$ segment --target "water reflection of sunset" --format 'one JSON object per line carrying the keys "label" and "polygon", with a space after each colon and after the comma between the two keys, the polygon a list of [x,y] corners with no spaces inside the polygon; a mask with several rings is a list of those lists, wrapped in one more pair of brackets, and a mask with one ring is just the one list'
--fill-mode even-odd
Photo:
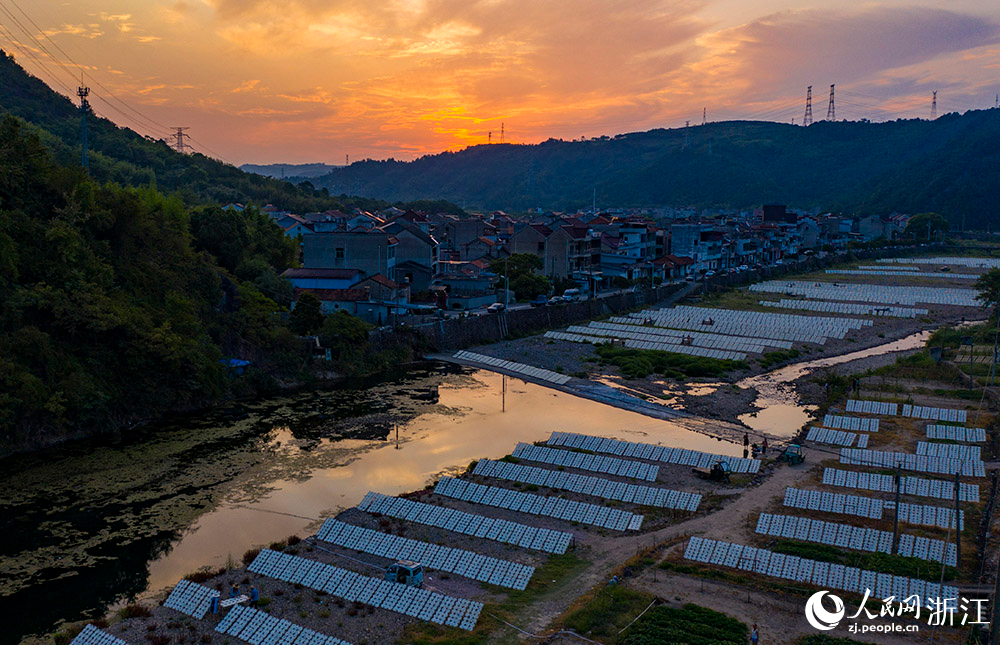
{"label": "water reflection of sunset", "polygon": [[[725,443],[665,421],[654,419],[510,378],[507,382],[506,402],[502,400],[501,376],[490,372],[476,372],[474,385],[446,378],[439,388],[441,406],[461,411],[457,414],[425,414],[400,427],[399,450],[391,434],[388,442],[322,441],[327,448],[343,451],[340,466],[313,470],[308,478],[272,482],[273,492],[257,502],[224,506],[203,516],[166,557],[151,564],[151,589],[161,588],[199,566],[223,564],[229,554],[236,558],[248,548],[306,530],[312,518],[321,518],[356,504],[371,489],[391,496],[425,487],[443,473],[465,468],[471,461],[482,458],[499,458],[511,452],[517,443],[545,440],[552,431],[567,431],[739,455],[742,446]],[[294,450],[295,438],[279,431],[280,440],[283,448]],[[278,470],[274,464],[264,464],[260,468]],[[282,459],[280,451],[273,458]]]}

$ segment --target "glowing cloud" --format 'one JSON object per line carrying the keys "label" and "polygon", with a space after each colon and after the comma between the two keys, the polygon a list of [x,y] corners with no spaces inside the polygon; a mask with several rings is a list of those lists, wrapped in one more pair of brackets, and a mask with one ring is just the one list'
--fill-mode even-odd
{"label": "glowing cloud", "polygon": [[939,100],[946,109],[992,106],[995,70],[1000,64],[1000,5],[990,0],[954,0],[947,11],[890,0],[841,8],[776,7],[779,0],[604,0],[600,2],[517,0],[297,0],[159,0],[146,5],[114,0],[82,0],[71,7],[43,0],[35,18],[53,40],[66,43],[99,69],[123,70],[101,79],[109,88],[149,110],[155,121],[191,125],[198,138],[235,161],[330,161],[350,157],[406,157],[483,142],[503,124],[509,141],[533,142],[552,137],[572,138],[700,122],[703,106],[711,119],[759,117],[786,120],[800,114],[805,85],[816,85],[818,98],[830,82],[845,91],[841,114],[851,119],[923,115],[931,89],[940,89]]}

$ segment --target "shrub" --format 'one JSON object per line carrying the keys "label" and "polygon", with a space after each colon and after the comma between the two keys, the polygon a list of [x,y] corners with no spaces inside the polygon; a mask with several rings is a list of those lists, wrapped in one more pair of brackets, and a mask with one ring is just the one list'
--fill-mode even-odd
{"label": "shrub", "polygon": [[730,371],[750,369],[745,361],[722,360],[654,350],[633,349],[607,345],[600,345],[595,350],[602,360],[606,363],[615,365],[623,375],[629,378],[643,378],[655,373],[671,378],[700,377],[721,377]]}
{"label": "shrub", "polygon": [[241,558],[244,565],[248,565],[252,563],[254,559],[258,556],[261,550],[260,548],[254,548],[246,551]]}
{"label": "shrub", "polygon": [[196,583],[201,584],[213,578],[226,573],[226,568],[222,567],[214,571],[206,567],[183,576],[185,580]]}
{"label": "shrub", "polygon": [[583,608],[569,615],[565,622],[566,627],[584,635],[605,636],[613,636],[647,606],[653,597],[648,594],[619,586],[607,586]]}
{"label": "shrub", "polygon": [[745,624],[724,614],[693,604],[686,604],[680,608],[662,606],[651,609],[637,621],[625,634],[621,641],[622,645],[652,645],[662,643],[684,643],[692,645],[742,645],[747,642],[748,629]]}
{"label": "shrub", "polygon": [[[941,568],[939,563],[930,562],[917,558],[882,553],[850,552],[831,546],[791,540],[780,542],[772,549],[776,552],[827,562],[842,564],[859,568],[885,572],[900,576],[932,581],[940,580]],[[945,566],[944,579],[949,581],[955,579],[956,573],[955,567]]]}
{"label": "shrub", "polygon": [[135,603],[130,603],[119,610],[118,614],[121,619],[142,618],[149,617],[151,613],[150,609],[146,606]]}

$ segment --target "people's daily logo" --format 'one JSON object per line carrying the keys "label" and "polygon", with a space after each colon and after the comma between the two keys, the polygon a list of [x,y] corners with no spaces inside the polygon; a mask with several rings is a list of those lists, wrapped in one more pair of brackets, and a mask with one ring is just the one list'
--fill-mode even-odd
{"label": "people's daily logo", "polygon": [[[826,591],[819,591],[809,598],[805,606],[805,616],[810,625],[818,630],[825,631],[835,629],[845,615],[845,609],[842,600],[837,596]],[[823,604],[823,597],[828,595],[833,604],[833,611],[828,611]]]}

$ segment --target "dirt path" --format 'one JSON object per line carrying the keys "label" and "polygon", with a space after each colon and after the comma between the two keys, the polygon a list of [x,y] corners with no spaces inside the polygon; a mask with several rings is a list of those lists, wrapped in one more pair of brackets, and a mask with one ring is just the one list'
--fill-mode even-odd
{"label": "dirt path", "polygon": [[[747,519],[777,496],[783,496],[785,486],[793,486],[810,477],[809,469],[802,467],[777,466],[760,485],[744,489],[719,489],[718,493],[731,493],[722,509],[709,514],[702,514],[654,532],[625,537],[609,538],[586,534],[578,537],[582,556],[593,563],[577,580],[576,589],[582,593],[610,579],[612,572],[643,549],[684,536],[694,535],[729,540],[739,540],[733,530],[752,532]],[[575,600],[574,596],[550,599],[532,608],[528,623],[519,627],[536,634],[552,627],[553,617],[563,614]]]}
{"label": "dirt path", "polygon": [[[801,485],[814,478],[814,466],[773,465],[773,471],[761,484],[732,496],[721,509],[710,514],[700,515],[655,532],[625,538],[581,539],[587,557],[593,563],[578,580],[578,589],[582,592],[605,583],[616,569],[643,549],[676,539],[696,536],[749,544],[755,531],[750,518],[784,495],[784,487]],[[675,607],[690,602],[725,613],[750,625],[756,623],[760,626],[763,643],[790,643],[801,637],[818,633],[804,618],[805,597],[798,597],[725,582],[673,574],[652,567],[624,584],[653,594]],[[883,634],[851,634],[847,626],[854,621],[846,620],[828,635],[868,642],[900,644],[930,641],[932,629],[924,617],[918,633]],[[567,610],[576,598],[561,598],[548,601],[532,608],[533,620],[523,627],[533,633],[562,628],[549,621]],[[934,637],[938,643],[955,642],[957,630],[939,631]],[[550,643],[578,643],[582,641],[571,636],[559,636]],[[884,624],[884,620],[859,621],[857,625]],[[675,552],[684,547],[683,541],[671,550]],[[850,605],[848,616],[858,609]],[[878,610],[879,604],[871,604],[870,608]]]}

